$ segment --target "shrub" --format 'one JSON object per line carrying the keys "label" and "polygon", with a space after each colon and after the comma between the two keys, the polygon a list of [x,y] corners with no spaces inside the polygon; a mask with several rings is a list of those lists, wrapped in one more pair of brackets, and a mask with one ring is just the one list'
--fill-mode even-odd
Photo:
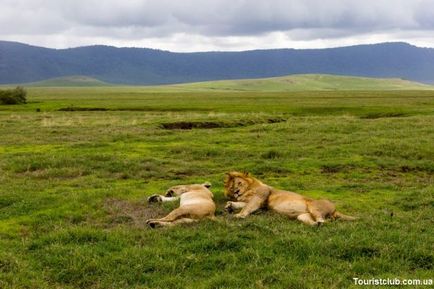
{"label": "shrub", "polygon": [[0,104],[10,105],[26,103],[26,97],[27,93],[25,89],[21,87],[16,87],[15,89],[1,90],[0,91]]}

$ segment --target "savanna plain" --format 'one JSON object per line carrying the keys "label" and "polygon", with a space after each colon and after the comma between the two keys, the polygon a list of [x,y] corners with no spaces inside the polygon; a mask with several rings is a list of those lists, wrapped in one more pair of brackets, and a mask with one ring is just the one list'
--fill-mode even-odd
{"label": "savanna plain", "polygon": [[[180,87],[103,87],[28,87],[28,104],[0,106],[0,288],[358,288],[352,278],[433,279],[434,257],[434,90],[351,91],[232,91],[213,89],[192,89]],[[234,170],[248,171],[267,184],[313,197],[333,200],[341,212],[358,217],[355,222],[333,221],[318,227],[310,227],[271,212],[261,211],[241,221],[224,212],[223,173]],[[151,229],[146,226],[145,219],[165,215],[178,204],[147,204],[146,197],[178,184],[202,183],[210,181],[217,205],[217,219],[169,228]]]}

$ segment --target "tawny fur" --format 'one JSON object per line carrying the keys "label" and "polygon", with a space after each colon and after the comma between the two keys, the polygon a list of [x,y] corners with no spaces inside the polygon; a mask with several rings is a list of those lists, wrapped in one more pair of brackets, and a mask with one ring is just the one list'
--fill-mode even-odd
{"label": "tawny fur", "polygon": [[207,183],[203,184],[181,185],[170,188],[165,195],[153,195],[148,198],[148,202],[155,202],[180,201],[180,206],[161,219],[150,219],[145,222],[151,227],[154,228],[158,226],[172,226],[177,224],[194,222],[200,219],[207,218],[215,218],[215,211],[216,207],[213,198],[213,193],[209,190],[210,184]]}
{"label": "tawny fur", "polygon": [[225,196],[233,200],[227,202],[225,209],[230,212],[240,210],[235,216],[243,219],[260,208],[270,209],[282,214],[286,215],[292,219],[296,219],[306,224],[313,225],[318,225],[322,223],[327,219],[333,219],[340,218],[346,220],[353,220],[356,218],[345,215],[336,211],[335,205],[330,200],[315,200],[293,192],[276,189],[261,182],[247,173],[235,172],[231,172],[226,175],[225,184]]}

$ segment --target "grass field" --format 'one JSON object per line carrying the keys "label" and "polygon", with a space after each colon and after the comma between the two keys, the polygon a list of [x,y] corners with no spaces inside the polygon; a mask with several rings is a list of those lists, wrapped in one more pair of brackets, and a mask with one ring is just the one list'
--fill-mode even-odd
{"label": "grass field", "polygon": [[[0,106],[0,288],[356,288],[353,279],[388,278],[432,279],[434,258],[434,91],[231,92],[207,90],[190,91],[175,87],[146,89],[138,87],[42,88],[29,88],[29,104],[17,106]],[[246,170],[273,186],[335,201],[340,211],[360,218],[354,222],[335,221],[316,229],[268,212],[261,212],[244,220],[238,220],[224,213],[223,176],[229,170]],[[147,228],[144,223],[147,218],[166,214],[177,205],[147,206],[146,197],[176,184],[186,184],[210,180],[218,207],[218,220],[155,230]],[[176,129],[180,123],[194,125],[194,129]]]}

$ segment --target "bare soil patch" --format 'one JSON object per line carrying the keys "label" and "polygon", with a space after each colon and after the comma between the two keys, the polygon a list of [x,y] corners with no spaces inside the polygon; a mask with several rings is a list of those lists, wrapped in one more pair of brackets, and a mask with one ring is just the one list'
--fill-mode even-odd
{"label": "bare soil patch", "polygon": [[203,121],[184,121],[163,123],[159,124],[161,129],[172,130],[181,130],[202,129],[227,128],[236,127],[241,127],[253,125],[258,124],[270,124],[283,122],[287,120],[283,118],[269,118],[267,119],[249,120],[245,120],[230,122],[225,122]]}
{"label": "bare soil patch", "polygon": [[104,208],[108,215],[108,223],[114,226],[124,224],[131,226],[142,228],[146,227],[146,220],[153,218],[158,218],[163,216],[168,213],[160,206],[155,205],[151,204],[147,204],[146,198],[137,202],[113,198],[108,198],[104,203]]}
{"label": "bare soil patch", "polygon": [[371,112],[364,115],[360,116],[361,119],[372,119],[389,118],[406,117],[410,116],[408,114],[401,112]]}

